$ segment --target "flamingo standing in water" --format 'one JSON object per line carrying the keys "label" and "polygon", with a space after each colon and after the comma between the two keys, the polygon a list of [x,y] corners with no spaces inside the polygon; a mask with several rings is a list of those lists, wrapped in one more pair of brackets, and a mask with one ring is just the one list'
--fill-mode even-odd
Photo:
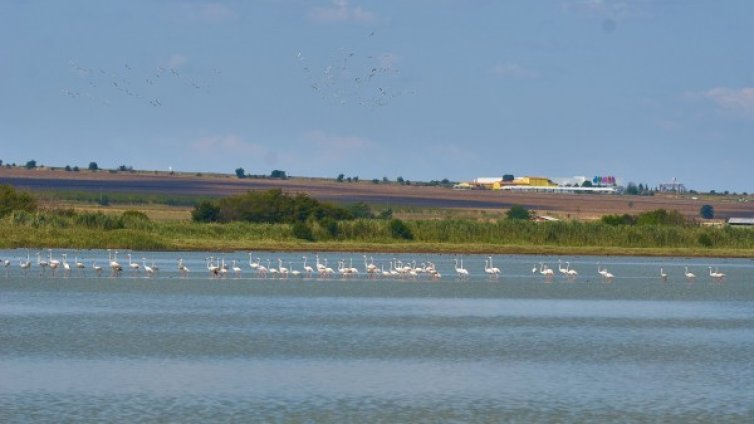
{"label": "flamingo standing in water", "polygon": [[688,270],[688,268],[686,265],[685,269],[685,273],[684,273],[687,280],[688,281],[690,282],[695,280],[696,279],[696,275]]}
{"label": "flamingo standing in water", "polygon": [[660,278],[665,282],[666,282],[668,278],[668,274],[664,271],[662,267],[660,269]]}
{"label": "flamingo standing in water", "polygon": [[311,266],[307,265],[307,257],[305,256],[303,256],[303,268],[305,273],[307,277],[311,277],[314,270]]}
{"label": "flamingo standing in water", "polygon": [[461,258],[460,263],[460,267],[458,263],[459,259],[455,259],[455,270],[457,274],[459,279],[463,279],[468,278],[470,274],[469,273],[467,269],[463,268],[463,261]]}
{"label": "flamingo standing in water", "polygon": [[726,278],[726,274],[719,272],[717,268],[716,267],[714,273],[712,267],[713,266],[709,266],[709,274],[712,279],[716,281],[721,281]]}

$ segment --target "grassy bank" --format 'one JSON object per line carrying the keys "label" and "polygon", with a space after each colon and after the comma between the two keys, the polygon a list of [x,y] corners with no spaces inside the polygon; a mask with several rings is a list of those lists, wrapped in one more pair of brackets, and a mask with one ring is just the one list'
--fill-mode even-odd
{"label": "grassy bank", "polygon": [[325,228],[316,223],[310,223],[315,242],[296,239],[291,225],[242,223],[208,224],[179,221],[153,222],[140,213],[116,215],[60,212],[16,212],[0,220],[0,248],[112,248],[146,250],[282,250],[331,251],[335,250],[458,253],[564,254],[708,256],[727,257],[754,257],[754,231],[746,229],[710,228],[695,226],[617,226],[594,222],[562,222],[540,223],[503,220],[495,222],[479,222],[467,220],[418,220],[405,222],[414,238],[410,240],[394,238],[386,220],[358,220],[337,222],[337,228]]}

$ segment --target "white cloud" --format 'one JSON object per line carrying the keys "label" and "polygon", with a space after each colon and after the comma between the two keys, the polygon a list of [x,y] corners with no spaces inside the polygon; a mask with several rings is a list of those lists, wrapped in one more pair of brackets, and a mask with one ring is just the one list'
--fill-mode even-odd
{"label": "white cloud", "polygon": [[180,4],[177,14],[179,18],[188,21],[211,23],[222,23],[237,18],[237,13],[224,4],[216,2],[191,2]]}
{"label": "white cloud", "polygon": [[343,136],[327,134],[319,130],[311,130],[303,135],[302,139],[306,142],[314,145],[318,147],[320,151],[330,152],[335,155],[344,153],[351,154],[358,151],[362,151],[373,147],[373,143],[364,138],[356,136]]}
{"label": "white cloud", "polygon": [[749,117],[754,117],[754,87],[748,87],[735,89],[724,87],[717,87],[698,94],[702,97],[715,103],[724,110]]}
{"label": "white cloud", "polygon": [[177,53],[173,53],[168,59],[166,63],[168,69],[172,69],[176,70],[180,68],[188,62],[188,58],[184,55]]}
{"label": "white cloud", "polygon": [[349,0],[333,0],[329,6],[313,8],[309,13],[309,17],[312,21],[320,23],[329,23],[352,22],[370,24],[376,22],[378,18],[375,13],[364,9],[360,7],[355,7],[349,4]]}
{"label": "white cloud", "polygon": [[572,12],[601,18],[616,19],[624,19],[636,13],[634,9],[627,1],[615,0],[576,0],[565,3],[565,9]]}
{"label": "white cloud", "polygon": [[191,150],[197,154],[201,155],[224,156],[240,155],[263,156],[269,154],[269,149],[261,145],[244,141],[241,137],[233,134],[222,136],[207,136],[194,141],[190,145]]}
{"label": "white cloud", "polygon": [[533,79],[539,77],[539,73],[535,70],[527,68],[519,64],[507,62],[505,63],[500,63],[493,65],[490,69],[490,74],[496,77],[506,78]]}

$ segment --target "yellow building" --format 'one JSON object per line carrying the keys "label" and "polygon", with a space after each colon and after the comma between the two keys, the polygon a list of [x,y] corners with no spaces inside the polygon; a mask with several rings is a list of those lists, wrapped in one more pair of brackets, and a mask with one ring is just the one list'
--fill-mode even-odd
{"label": "yellow building", "polygon": [[558,186],[547,178],[548,177],[528,176],[515,178],[512,182],[512,185],[526,186],[537,187],[543,187]]}

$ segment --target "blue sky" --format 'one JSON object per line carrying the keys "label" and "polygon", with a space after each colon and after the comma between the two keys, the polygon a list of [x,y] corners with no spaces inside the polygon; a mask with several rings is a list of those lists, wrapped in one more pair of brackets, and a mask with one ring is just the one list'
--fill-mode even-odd
{"label": "blue sky", "polygon": [[691,188],[754,192],[754,24],[754,1],[607,0],[495,1],[426,0],[402,1],[323,0],[197,1],[39,1],[7,0],[0,3],[0,159],[7,162],[86,166],[91,160],[103,167],[131,166],[142,169],[233,172],[238,166],[262,175],[279,168],[291,175],[335,177],[339,173],[364,179],[383,178],[468,180],[478,176],[521,175],[574,176],[615,175],[626,181],[654,185],[677,178]]}

